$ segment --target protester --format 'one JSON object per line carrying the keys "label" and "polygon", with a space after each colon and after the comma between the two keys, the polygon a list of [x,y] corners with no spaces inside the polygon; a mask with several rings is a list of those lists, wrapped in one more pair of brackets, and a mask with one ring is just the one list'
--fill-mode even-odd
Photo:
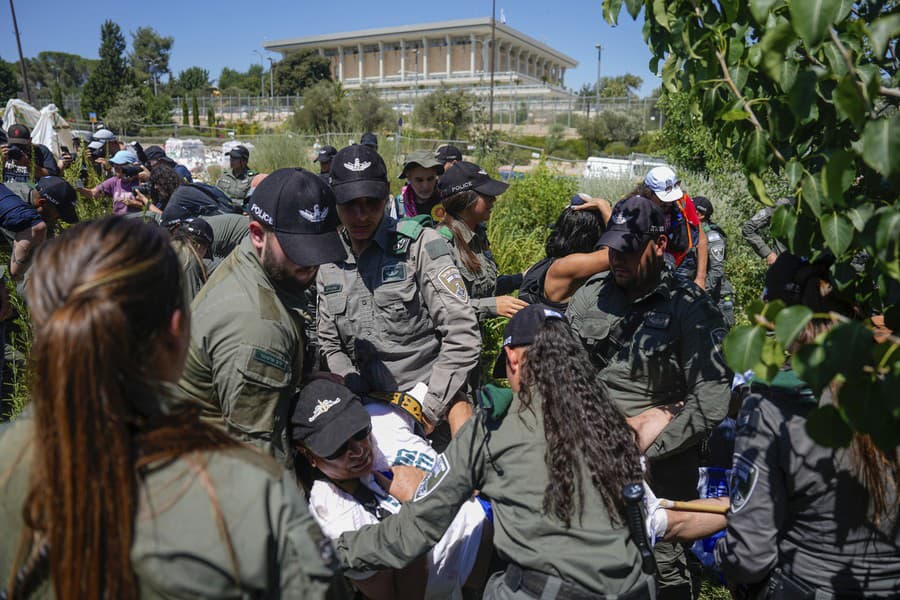
{"label": "protester", "polygon": [[194,409],[176,401],[171,388],[181,372],[188,346],[189,311],[182,292],[177,260],[164,230],[135,219],[108,217],[72,228],[40,250],[28,294],[35,330],[31,359],[33,367],[31,403],[15,421],[0,426],[0,570],[0,586],[10,598],[30,597],[40,589],[62,600],[88,598],[272,597],[325,598],[333,583],[329,546],[304,508],[293,482],[282,477],[274,463],[199,420]]}
{"label": "protester", "polygon": [[34,183],[42,177],[59,175],[60,167],[52,152],[45,145],[32,143],[30,130],[26,125],[14,124],[9,127],[4,136],[5,140],[0,140],[0,161],[3,165],[3,182],[11,182]]}
{"label": "protester", "polygon": [[133,151],[119,150],[109,161],[115,174],[93,188],[79,188],[78,193],[83,196],[89,198],[108,197],[112,198],[112,212],[117,215],[121,215],[131,212],[141,212],[144,208],[143,202],[134,195],[133,190],[140,184],[139,177],[141,167],[136,155]]}
{"label": "protester", "polygon": [[144,151],[147,161],[147,167],[152,171],[156,166],[161,164],[169,167],[175,171],[186,183],[193,183],[193,178],[189,169],[185,166],[168,157],[164,149],[159,146],[154,145],[149,147]]}
{"label": "protester", "polygon": [[433,546],[442,536],[464,502],[477,490],[490,499],[496,531],[494,542],[500,557],[509,564],[504,573],[496,573],[490,580],[483,598],[567,598],[617,597],[626,599],[652,597],[652,579],[643,573],[638,548],[626,524],[626,511],[623,488],[642,479],[639,453],[629,426],[589,369],[587,355],[561,313],[540,305],[531,305],[516,313],[503,332],[504,346],[498,367],[509,380],[512,390],[489,387],[480,393],[482,409],[460,430],[415,493],[414,500],[378,524],[342,534],[337,544],[341,563],[352,569],[401,568]]}
{"label": "protester", "polygon": [[428,215],[435,222],[441,222],[443,215],[443,208],[441,204],[441,193],[437,186],[438,178],[445,171],[442,163],[436,159],[431,151],[421,150],[412,152],[408,155],[399,176],[400,180],[405,178],[407,182],[396,199],[398,217],[414,217],[420,215]]}
{"label": "protester", "polygon": [[510,275],[498,275],[498,268],[490,252],[485,224],[489,218],[496,198],[508,188],[508,184],[493,179],[475,163],[459,162],[442,176],[439,185],[445,212],[438,232],[449,241],[453,254],[453,259],[463,278],[471,303],[475,308],[480,322],[495,316],[511,317],[528,303],[508,294],[521,286],[522,274]]}
{"label": "protester", "polygon": [[570,203],[554,224],[545,246],[545,257],[527,269],[520,287],[519,298],[528,303],[540,303],[564,312],[572,296],[592,275],[609,270],[608,250],[604,247],[597,248],[597,242],[604,231],[611,214],[611,207],[605,199],[592,198],[586,194],[576,194],[570,199]]}
{"label": "protester", "polygon": [[419,422],[429,431],[445,419],[454,433],[471,414],[471,407],[464,394],[468,377],[479,362],[480,333],[474,309],[469,305],[466,287],[445,240],[433,230],[410,220],[398,222],[384,214],[390,191],[383,159],[368,146],[352,145],[337,152],[331,173],[338,214],[343,227],[340,239],[347,257],[321,267],[317,278],[319,342],[330,371],[343,377],[346,385],[359,395],[371,392],[410,394],[415,388],[423,392],[410,400]]}
{"label": "protester", "polygon": [[229,169],[225,169],[215,185],[229,197],[236,208],[241,208],[244,204],[251,185],[251,179],[259,173],[248,167],[250,153],[246,146],[237,145],[226,154],[230,158]]}

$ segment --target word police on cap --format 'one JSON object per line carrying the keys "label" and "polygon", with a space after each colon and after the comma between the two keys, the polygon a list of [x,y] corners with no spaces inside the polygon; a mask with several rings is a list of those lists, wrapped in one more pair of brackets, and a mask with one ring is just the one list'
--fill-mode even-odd
{"label": "word police on cap", "polygon": [[[250,207],[250,212],[252,213],[261,220],[271,226],[274,226],[274,221],[272,217],[264,210],[254,203]],[[326,213],[327,215],[327,208]]]}

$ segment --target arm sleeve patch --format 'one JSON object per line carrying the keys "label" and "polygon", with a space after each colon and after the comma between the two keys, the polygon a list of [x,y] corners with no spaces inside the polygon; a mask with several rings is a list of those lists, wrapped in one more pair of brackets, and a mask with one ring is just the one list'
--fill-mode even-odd
{"label": "arm sleeve patch", "polygon": [[434,260],[442,256],[448,255],[452,254],[446,241],[443,239],[436,239],[429,242],[424,246],[430,258]]}

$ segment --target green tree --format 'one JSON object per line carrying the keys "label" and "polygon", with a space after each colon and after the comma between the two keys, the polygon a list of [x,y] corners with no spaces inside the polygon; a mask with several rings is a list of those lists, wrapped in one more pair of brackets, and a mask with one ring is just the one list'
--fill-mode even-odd
{"label": "green tree", "polygon": [[216,124],[215,108],[210,104],[207,108],[207,126],[210,128],[215,128]]}
{"label": "green tree", "polygon": [[249,67],[248,72],[242,72],[226,67],[223,68],[218,79],[218,87],[223,95],[231,96],[238,95],[246,95],[263,94],[265,91],[261,82],[265,75],[262,65],[254,64]]}
{"label": "green tree", "polygon": [[185,127],[190,125],[189,107],[188,106],[187,98],[183,97],[181,98],[182,118],[182,123]]}
{"label": "green tree", "polygon": [[145,109],[143,97],[139,90],[134,86],[125,86],[117,95],[114,103],[105,114],[104,123],[114,131],[126,134],[130,134],[136,132],[144,117]]}
{"label": "green tree", "polygon": [[17,94],[22,88],[17,77],[14,64],[6,62],[0,58],[0,98],[15,98]]}
{"label": "green tree", "polygon": [[158,84],[160,76],[170,73],[169,64],[171,50],[174,43],[174,38],[162,36],[151,27],[140,27],[132,33],[132,50],[129,56],[137,81],[141,82],[148,81],[152,88],[154,79]]}
{"label": "green tree", "polygon": [[303,96],[302,107],[296,110],[291,121],[291,127],[297,130],[318,133],[347,131],[348,121],[348,110],[346,94],[340,83],[328,80],[318,82],[307,89]]}
{"label": "green tree", "polygon": [[[882,313],[889,329],[900,330],[900,125],[897,39],[900,34],[900,4],[895,0],[752,1],[724,0],[629,0],[624,3],[633,19],[645,11],[644,36],[654,56],[650,67],[660,66],[666,93],[686,92],[692,113],[700,116],[717,148],[737,157],[749,181],[749,192],[763,204],[772,204],[763,175],[770,170],[783,175],[797,201],[795,207],[779,207],[772,218],[772,230],[794,253],[811,259],[828,254],[836,259],[831,271],[836,291],[867,314]],[[819,443],[847,446],[854,432],[867,433],[882,450],[894,451],[900,441],[900,413],[896,408],[896,391],[900,382],[900,355],[897,337],[878,345],[861,322],[841,322],[793,354],[792,367],[817,393],[836,380],[836,406],[823,406],[809,416],[808,431]],[[770,379],[783,362],[783,352],[813,315],[802,308],[787,309],[777,304],[751,307],[751,325],[736,328],[725,341],[725,356],[736,371],[753,370],[762,379]],[[612,24],[618,19],[623,0],[603,0],[604,16]]]}
{"label": "green tree", "polygon": [[348,103],[348,125],[355,131],[378,131],[384,129],[392,129],[396,121],[396,116],[394,112],[386,102],[380,98],[377,91],[372,86],[364,85],[360,89],[349,94]]}
{"label": "green tree", "polygon": [[101,28],[100,62],[88,77],[82,91],[81,108],[84,116],[93,111],[105,116],[106,111],[115,104],[120,91],[125,87],[133,84],[133,74],[128,65],[124,52],[126,47],[124,37],[119,26],[112,21],[106,20]]}
{"label": "green tree", "polygon": [[454,139],[466,131],[472,122],[472,109],[475,103],[475,96],[461,88],[448,88],[442,87],[424,97],[415,105],[414,118],[420,126],[436,130],[442,138]]}
{"label": "green tree", "polygon": [[623,75],[612,77],[602,77],[600,80],[600,98],[629,98],[634,99],[638,98],[638,90],[644,81],[641,77],[628,73]]}
{"label": "green tree", "polygon": [[172,99],[169,95],[162,93],[156,96],[151,88],[144,86],[141,91],[145,107],[144,122],[155,125],[164,124],[168,124],[172,122],[172,116],[173,104]]}
{"label": "green tree", "polygon": [[175,95],[186,96],[195,93],[206,93],[210,87],[209,74],[207,70],[197,66],[193,66],[180,72],[175,81],[173,88]]}
{"label": "green tree", "polygon": [[66,109],[64,105],[64,100],[61,86],[57,85],[52,85],[52,101],[57,107],[61,116],[66,117]]}
{"label": "green tree", "polygon": [[576,128],[579,134],[592,148],[599,149],[613,142],[619,142],[627,146],[633,146],[638,140],[643,130],[643,123],[641,115],[636,111],[613,110],[605,110],[590,119],[580,118],[576,119]]}
{"label": "green tree", "polygon": [[86,82],[91,72],[100,61],[85,58],[75,54],[52,51],[42,51],[35,58],[26,59],[30,82],[38,89],[51,88],[55,85],[59,85],[64,92],[71,92],[82,87]]}
{"label": "green tree", "polygon": [[192,95],[191,99],[192,103],[192,117],[193,115],[192,123],[194,127],[200,127],[200,115],[198,99],[196,95]]}
{"label": "green tree", "polygon": [[331,72],[330,61],[313,50],[302,50],[289,53],[280,61],[274,64],[274,90],[276,95],[299,95],[304,94],[304,90],[323,80],[331,81]]}

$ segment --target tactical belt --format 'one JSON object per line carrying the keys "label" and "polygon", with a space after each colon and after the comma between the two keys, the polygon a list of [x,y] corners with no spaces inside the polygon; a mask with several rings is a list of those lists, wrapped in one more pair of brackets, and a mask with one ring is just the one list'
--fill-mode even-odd
{"label": "tactical belt", "polygon": [[543,600],[641,600],[655,597],[655,592],[646,581],[625,593],[616,595],[597,594],[590,591],[577,584],[566,581],[539,571],[523,568],[515,563],[510,563],[505,571],[504,580],[505,584],[513,591],[521,590],[531,597]]}
{"label": "tactical belt", "polygon": [[399,408],[411,416],[420,425],[425,426],[422,405],[417,399],[405,392],[370,392],[366,395],[372,398],[390,404]]}

